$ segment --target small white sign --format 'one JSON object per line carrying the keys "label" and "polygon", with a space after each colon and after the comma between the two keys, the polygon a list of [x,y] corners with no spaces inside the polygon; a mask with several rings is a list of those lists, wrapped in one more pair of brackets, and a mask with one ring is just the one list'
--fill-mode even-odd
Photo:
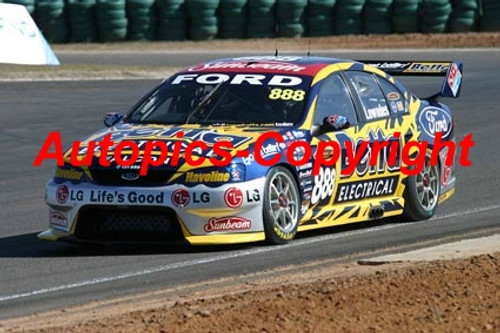
{"label": "small white sign", "polygon": [[25,7],[21,5],[9,4],[0,3],[0,63],[22,64],[35,65],[59,65],[59,61],[54,53],[41,33]]}

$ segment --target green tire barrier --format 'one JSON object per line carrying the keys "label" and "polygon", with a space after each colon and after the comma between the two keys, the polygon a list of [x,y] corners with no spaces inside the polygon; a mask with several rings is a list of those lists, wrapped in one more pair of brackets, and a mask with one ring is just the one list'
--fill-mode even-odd
{"label": "green tire barrier", "polygon": [[334,7],[337,0],[309,0],[306,14],[307,20],[307,34],[312,37],[321,36],[328,36],[333,34],[333,21]]}
{"label": "green tire barrier", "polygon": [[4,3],[16,4],[20,5],[24,5],[30,14],[33,16],[33,15],[35,11],[35,0],[4,0]]}
{"label": "green tire barrier", "polygon": [[496,0],[482,0],[481,5],[482,10],[482,14],[480,20],[480,31],[500,31],[500,1]]}
{"label": "green tire barrier", "polygon": [[364,32],[368,34],[388,34],[392,32],[391,21],[391,7],[393,0],[367,0],[365,4],[363,13],[364,25]]}
{"label": "green tire barrier", "polygon": [[455,0],[452,4],[453,8],[451,16],[449,22],[449,31],[454,32],[464,32],[475,31],[477,28],[477,21],[479,12],[479,8],[478,4],[476,0]]}
{"label": "green tire barrier", "polygon": [[419,32],[420,19],[420,15],[419,15],[421,0],[394,0],[392,10],[392,27],[394,32],[399,33],[414,33]]}
{"label": "green tire barrier", "polygon": [[277,11],[278,29],[279,36],[284,37],[299,37],[303,35],[305,31],[304,19],[304,15],[307,4],[307,0],[277,0]]}
{"label": "green tire barrier", "polygon": [[217,9],[219,5],[219,0],[185,0],[186,11],[187,11],[189,22],[189,38],[193,40],[206,40],[215,38],[218,33],[218,20],[216,14]]}
{"label": "green tire barrier", "polygon": [[52,43],[64,43],[68,41],[69,30],[67,24],[65,12],[65,5],[64,0],[39,0],[36,2],[35,13],[35,21],[46,39]]}
{"label": "green tire barrier", "polygon": [[70,31],[69,38],[71,42],[93,42],[97,40],[96,2],[96,0],[67,0],[66,6],[69,26]]}
{"label": "green tire barrier", "polygon": [[335,9],[334,20],[334,33],[338,35],[358,34],[362,34],[362,14],[365,0],[337,0],[337,4]]}
{"label": "green tire barrier", "polygon": [[185,8],[184,0],[157,0],[156,4],[157,8],[158,23],[157,32],[157,38],[160,40],[185,40],[187,37],[187,18]]}
{"label": "green tire barrier", "polygon": [[125,40],[127,35],[127,25],[128,21],[126,15],[126,4],[125,0],[97,0],[96,5],[97,20],[98,26],[99,40],[102,42],[113,42]]}
{"label": "green tire barrier", "polygon": [[79,42],[113,42],[126,40],[206,40],[214,38],[233,39],[314,36],[361,34],[413,33],[417,32],[430,33],[484,31],[500,31],[500,0],[0,0],[5,3],[19,4],[25,6],[48,41],[52,43]]}
{"label": "green tire barrier", "polygon": [[219,37],[225,39],[243,39],[246,35],[247,11],[247,0],[220,0],[218,12],[220,20],[219,25]]}
{"label": "green tire barrier", "polygon": [[276,21],[275,10],[276,0],[248,0],[248,14],[247,33],[247,37],[252,38],[270,38],[276,36]]}
{"label": "green tire barrier", "polygon": [[152,40],[156,39],[156,21],[155,0],[126,0],[126,12],[128,20],[128,27],[127,40]]}
{"label": "green tire barrier", "polygon": [[451,3],[447,0],[422,0],[422,13],[421,26],[420,30],[424,33],[441,33],[446,31],[447,25],[452,9]]}

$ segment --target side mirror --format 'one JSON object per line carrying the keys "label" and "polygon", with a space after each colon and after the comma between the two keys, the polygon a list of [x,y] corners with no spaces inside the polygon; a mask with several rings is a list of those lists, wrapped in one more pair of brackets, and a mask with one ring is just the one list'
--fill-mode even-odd
{"label": "side mirror", "polygon": [[107,127],[111,127],[117,124],[117,123],[125,116],[121,114],[116,112],[112,112],[106,114],[103,119],[104,125]]}
{"label": "side mirror", "polygon": [[334,114],[328,116],[323,119],[323,124],[319,126],[317,125],[313,127],[312,131],[312,135],[319,135],[325,133],[331,132],[348,128],[350,124],[346,117]]}

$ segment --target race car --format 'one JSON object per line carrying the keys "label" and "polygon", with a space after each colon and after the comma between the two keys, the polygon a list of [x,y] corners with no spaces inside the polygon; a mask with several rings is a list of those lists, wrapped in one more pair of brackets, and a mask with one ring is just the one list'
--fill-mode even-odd
{"label": "race car", "polygon": [[[454,122],[450,108],[438,101],[443,97],[459,97],[462,80],[462,63],[458,61],[360,61],[308,56],[248,56],[215,60],[192,66],[166,79],[134,105],[126,115],[112,113],[104,116],[105,128],[82,141],[75,151],[69,149],[46,187],[46,202],[49,207],[49,229],[37,235],[40,239],[106,243],[123,242],[187,242],[191,244],[221,244],[266,241],[272,244],[283,244],[293,240],[297,232],[394,216],[411,221],[431,218],[438,204],[453,196],[456,181],[454,163],[455,151],[445,144],[435,151],[434,141],[455,144]],[[429,98],[419,98],[395,79],[394,75],[442,75],[444,80],[441,90]],[[419,156],[415,149],[406,150],[410,157],[422,161],[419,169],[403,158],[404,146],[412,142],[426,142],[427,146]],[[110,144],[106,151],[99,144],[106,141]],[[387,142],[376,151],[375,143]],[[220,164],[222,154],[229,158]],[[146,159],[151,164],[143,171]]]}

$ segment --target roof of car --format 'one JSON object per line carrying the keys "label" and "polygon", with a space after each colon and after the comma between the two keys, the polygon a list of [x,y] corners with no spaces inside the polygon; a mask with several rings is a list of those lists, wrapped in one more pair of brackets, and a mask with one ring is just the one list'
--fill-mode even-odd
{"label": "roof of car", "polygon": [[355,61],[342,59],[321,57],[285,55],[279,56],[272,56],[259,55],[255,56],[246,56],[230,58],[225,58],[212,60],[190,67],[185,71],[190,72],[258,72],[263,73],[267,72],[274,73],[293,73],[303,75],[314,76],[318,71],[327,66],[332,64],[350,62],[355,63]]}

